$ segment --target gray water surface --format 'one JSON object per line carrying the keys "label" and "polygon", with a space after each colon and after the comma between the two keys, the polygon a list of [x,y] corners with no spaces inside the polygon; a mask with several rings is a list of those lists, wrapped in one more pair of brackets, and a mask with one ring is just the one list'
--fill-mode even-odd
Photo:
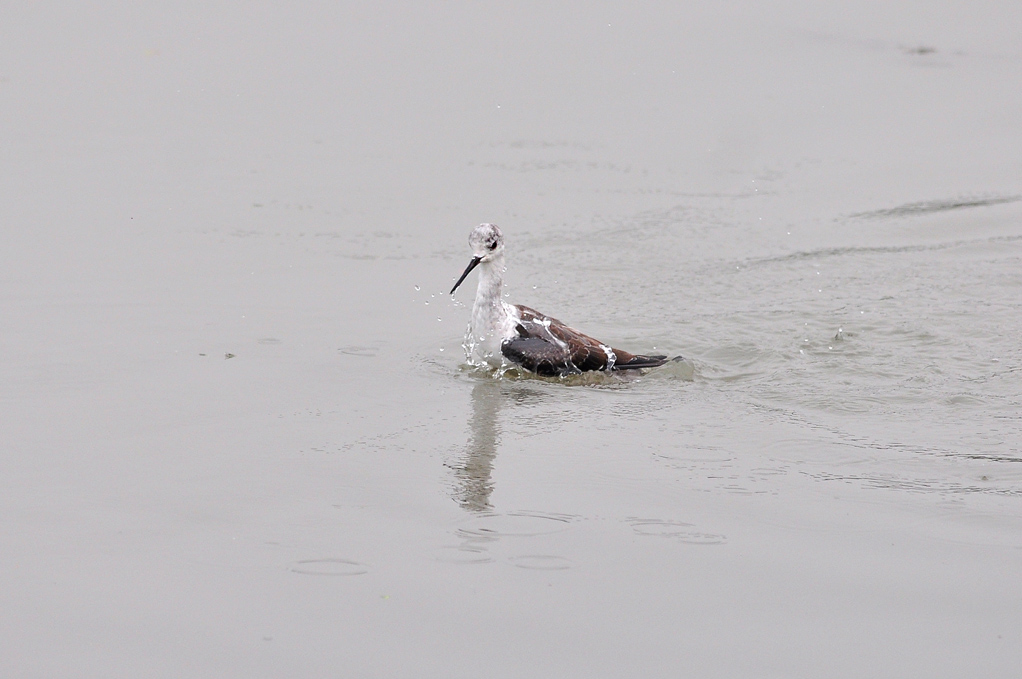
{"label": "gray water surface", "polygon": [[[7,677],[907,677],[1015,677],[1022,666],[1022,101],[1022,10],[998,3],[882,3],[737,3],[721,6],[516,3],[512,6],[321,3],[307,6],[35,3],[9,10],[0,26],[0,564],[0,675]],[[621,349],[686,357],[635,378],[501,378],[466,367],[462,345],[475,276],[452,298],[445,293],[468,262],[467,232],[480,221],[499,223],[508,241],[508,301],[530,305]]]}

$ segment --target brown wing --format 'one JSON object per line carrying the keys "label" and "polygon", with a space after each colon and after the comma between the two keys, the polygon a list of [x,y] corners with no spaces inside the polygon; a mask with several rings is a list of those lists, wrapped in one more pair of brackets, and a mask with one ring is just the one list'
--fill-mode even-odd
{"label": "brown wing", "polygon": [[516,327],[517,336],[502,343],[502,354],[510,360],[540,375],[551,376],[606,369],[609,359],[599,342],[567,326],[557,319],[546,316],[528,307],[517,306],[521,320]]}
{"label": "brown wing", "polygon": [[[611,349],[599,341],[572,328],[557,319],[546,316],[528,307],[517,305],[521,320],[516,328],[518,336],[505,341],[502,345],[502,352],[505,357],[529,370],[545,376],[556,376],[580,372],[611,369],[653,367],[664,364],[666,357],[637,356],[617,349]],[[608,348],[612,354],[608,356]]]}

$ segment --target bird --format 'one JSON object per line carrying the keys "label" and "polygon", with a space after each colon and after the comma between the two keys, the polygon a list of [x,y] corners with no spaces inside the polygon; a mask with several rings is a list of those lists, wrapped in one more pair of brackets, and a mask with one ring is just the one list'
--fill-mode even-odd
{"label": "bird", "polygon": [[530,307],[506,303],[502,297],[503,278],[505,270],[505,245],[503,233],[495,224],[483,223],[474,228],[468,238],[474,256],[451,290],[451,296],[471,272],[479,267],[479,279],[465,346],[472,360],[499,368],[506,362],[545,377],[557,377],[591,371],[636,370],[661,366],[669,360],[663,355],[639,355],[614,348]]}

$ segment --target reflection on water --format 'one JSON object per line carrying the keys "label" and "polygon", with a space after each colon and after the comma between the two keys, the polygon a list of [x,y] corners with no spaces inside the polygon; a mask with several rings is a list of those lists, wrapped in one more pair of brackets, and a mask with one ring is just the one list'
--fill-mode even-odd
{"label": "reflection on water", "polygon": [[492,478],[493,462],[496,456],[500,433],[498,418],[504,396],[499,381],[492,379],[480,379],[472,390],[472,412],[469,422],[469,438],[461,464],[453,465],[456,480],[453,497],[464,509],[474,512],[483,512],[492,508],[489,499],[493,489]]}
{"label": "reflection on water", "polygon": [[469,437],[463,453],[458,460],[448,465],[453,469],[455,478],[452,496],[464,509],[476,513],[484,513],[491,510],[490,496],[493,490],[492,471],[502,433],[500,421],[501,411],[508,405],[534,405],[545,400],[543,392],[529,388],[518,382],[494,376],[490,371],[480,375],[471,393],[472,411],[469,417]]}

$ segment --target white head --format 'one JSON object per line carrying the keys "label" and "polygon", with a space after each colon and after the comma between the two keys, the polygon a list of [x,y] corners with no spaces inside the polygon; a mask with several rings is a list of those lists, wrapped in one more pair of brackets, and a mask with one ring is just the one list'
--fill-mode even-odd
{"label": "white head", "polygon": [[504,241],[502,232],[495,224],[483,223],[473,229],[469,236],[469,243],[472,248],[474,256],[479,259],[480,263],[486,263],[502,255],[504,251]]}
{"label": "white head", "polygon": [[455,284],[450,293],[453,294],[470,272],[479,264],[486,264],[503,257],[504,251],[504,241],[502,233],[495,224],[483,223],[473,229],[469,236],[469,243],[473,251],[473,258],[461,276]]}

